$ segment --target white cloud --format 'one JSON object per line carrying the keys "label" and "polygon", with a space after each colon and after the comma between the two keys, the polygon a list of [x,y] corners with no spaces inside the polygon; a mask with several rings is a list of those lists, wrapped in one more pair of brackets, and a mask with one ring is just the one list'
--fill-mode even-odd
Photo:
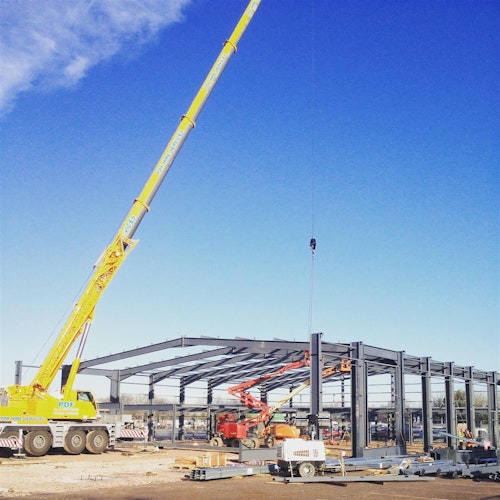
{"label": "white cloud", "polygon": [[0,115],[9,111],[13,106],[18,95],[23,92],[48,90],[57,87],[65,87],[73,85],[83,78],[92,67],[133,44],[138,45],[148,42],[163,28],[169,24],[182,21],[182,10],[191,0],[0,0]]}

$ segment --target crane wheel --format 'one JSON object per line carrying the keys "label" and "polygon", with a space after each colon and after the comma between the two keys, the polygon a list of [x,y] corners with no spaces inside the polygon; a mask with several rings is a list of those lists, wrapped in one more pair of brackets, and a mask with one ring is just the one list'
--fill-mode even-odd
{"label": "crane wheel", "polygon": [[36,457],[43,456],[48,452],[52,445],[52,438],[51,434],[47,431],[41,430],[34,430],[28,432],[24,438],[24,449],[27,455]]}
{"label": "crane wheel", "polygon": [[316,472],[315,466],[309,462],[302,462],[298,467],[298,472],[300,476],[301,477],[306,478],[310,478],[314,476]]}
{"label": "crane wheel", "polygon": [[104,452],[108,447],[109,441],[107,433],[103,430],[92,430],[87,434],[86,441],[86,448],[89,453],[94,454],[100,454]]}
{"label": "crane wheel", "polygon": [[85,450],[86,444],[86,433],[82,430],[72,430],[74,431],[69,431],[65,437],[63,447],[66,452],[71,455],[77,455],[81,453]]}

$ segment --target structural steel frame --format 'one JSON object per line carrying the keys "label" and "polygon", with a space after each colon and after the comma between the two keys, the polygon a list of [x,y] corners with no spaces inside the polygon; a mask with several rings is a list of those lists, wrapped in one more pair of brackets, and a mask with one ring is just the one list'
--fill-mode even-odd
{"label": "structural steel frame", "polygon": [[[456,435],[456,423],[454,396],[454,382],[461,379],[465,385],[467,427],[474,432],[474,384],[484,384],[486,389],[488,422],[491,445],[497,448],[499,437],[499,419],[498,398],[500,383],[499,373],[480,370],[470,366],[466,367],[459,366],[452,362],[442,362],[426,357],[411,356],[403,352],[367,345],[359,341],[347,343],[333,343],[324,341],[319,334],[312,334],[310,342],[293,341],[277,339],[269,340],[259,340],[242,338],[226,339],[210,337],[182,337],[81,362],[79,373],[107,377],[110,381],[110,403],[102,405],[112,409],[120,406],[120,384],[131,377],[139,375],[149,377],[149,408],[153,408],[155,385],[168,379],[179,379],[179,405],[155,405],[154,409],[173,409],[181,412],[192,405],[186,405],[186,391],[190,385],[196,382],[206,383],[206,409],[218,407],[213,401],[213,390],[220,385],[237,383],[258,377],[271,372],[283,365],[304,358],[304,352],[311,349],[313,338],[320,339],[318,347],[324,366],[338,364],[342,358],[350,358],[352,370],[350,377],[350,413],[353,456],[362,456],[370,442],[370,430],[368,400],[368,382],[370,376],[385,374],[391,375],[396,446],[404,447],[405,403],[405,375],[415,375],[420,377],[421,383],[424,451],[429,451],[433,446],[431,381],[436,377],[444,380],[445,386],[446,430],[448,434]],[[306,367],[267,381],[261,389],[261,398],[266,398],[269,392],[279,387],[291,388],[300,384],[310,376],[310,369]],[[166,359],[130,367],[108,368],[103,365],[120,364],[125,360],[153,353],[161,353]],[[320,380],[312,380],[311,395],[311,408],[317,410],[322,408]],[[70,366],[64,365],[62,375],[62,385],[69,374]],[[178,352],[188,348],[195,348],[196,352],[183,355]],[[457,439],[447,437],[449,447],[456,447]],[[350,375],[342,374],[322,382],[325,384],[340,377],[346,378]]]}

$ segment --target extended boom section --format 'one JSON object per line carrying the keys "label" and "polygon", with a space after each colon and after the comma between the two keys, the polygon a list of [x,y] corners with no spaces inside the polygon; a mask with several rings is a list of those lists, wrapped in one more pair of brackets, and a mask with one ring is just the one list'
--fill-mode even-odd
{"label": "extended boom section", "polygon": [[[137,242],[133,237],[159,188],[195,124],[200,113],[233,54],[241,38],[260,4],[260,0],[251,0],[229,38],[225,42],[222,49],[187,111],[182,117],[179,124],[137,198],[133,202],[129,211],[108,247],[104,250],[78,300],[44,361],[29,386],[14,385],[0,391],[0,425],[0,437],[15,435],[19,432],[26,434],[25,447],[29,448],[28,454],[41,456],[52,447],[60,447],[63,439],[65,450],[80,453],[86,445],[87,452],[103,452],[105,436],[111,437],[109,428],[88,427],[97,418],[97,406],[90,392],[73,390],[73,384],[80,364],[80,360],[98,301],[125,259]],[[49,395],[47,391],[75,343],[80,337],[80,343],[62,394],[62,399]],[[55,440],[53,422],[71,422],[71,434],[58,430],[59,441]],[[88,423],[78,429],[74,426],[83,422]],[[35,431],[26,425],[38,427]],[[45,443],[37,448],[35,443]]]}
{"label": "extended boom section", "polygon": [[254,0],[249,4],[229,39],[225,43],[223,48],[185,115],[183,115],[178,126],[145,184],[140,194],[134,201],[119,230],[96,266],[93,274],[69,318],[31,385],[32,391],[46,391],[57,373],[73,345],[83,331],[85,324],[90,323],[98,300],[136,242],[132,238],[141,222],[161,184],[194,126],[198,116],[234,52],[240,39],[257,8],[259,1]]}

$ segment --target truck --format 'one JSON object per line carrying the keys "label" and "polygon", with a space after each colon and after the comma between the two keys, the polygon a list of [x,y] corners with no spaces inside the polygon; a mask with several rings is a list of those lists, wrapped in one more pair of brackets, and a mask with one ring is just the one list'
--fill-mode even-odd
{"label": "truck", "polygon": [[[132,206],[119,227],[117,232],[96,263],[88,281],[49,352],[29,385],[15,384],[2,389],[0,393],[0,445],[10,449],[13,442],[23,446],[28,455],[43,456],[52,448],[63,449],[68,453],[77,454],[85,450],[91,453],[102,453],[108,446],[113,445],[120,432],[120,425],[101,422],[97,404],[91,391],[82,391],[73,387],[98,301],[116,273],[137,242],[133,238],[151,203],[160,186],[195,124],[199,114],[232,56],[236,51],[237,45],[259,6],[261,0],[251,0],[222,49],[186,113],[182,116],[179,124],[137,198],[133,200]],[[76,354],[59,396],[49,393],[49,389],[66,358],[79,338],[79,343]]]}
{"label": "truck", "polygon": [[[240,400],[244,406],[260,412],[240,420],[234,413],[223,413],[217,416],[216,428],[210,439],[211,446],[219,446],[223,445],[237,447],[240,443],[249,448],[258,448],[262,441],[265,447],[271,448],[279,441],[288,438],[299,438],[300,430],[294,425],[290,423],[273,423],[273,418],[280,408],[310,385],[310,378],[291,391],[274,405],[270,406],[249,393],[249,389],[260,383],[283,374],[290,370],[310,366],[310,357],[309,352],[305,351],[303,359],[286,364],[276,371],[254,379],[249,380],[228,388],[228,393]],[[339,364],[326,367],[322,372],[322,379],[327,378],[337,373],[347,373],[351,371],[351,363],[349,359],[341,359]],[[257,431],[260,426],[263,430]]]}
{"label": "truck", "polygon": [[285,439],[278,444],[277,449],[277,464],[280,474],[284,475],[299,476],[305,478],[309,478],[314,476],[319,472],[323,470],[325,465],[325,446],[323,441],[317,440],[306,440],[300,439]]}

